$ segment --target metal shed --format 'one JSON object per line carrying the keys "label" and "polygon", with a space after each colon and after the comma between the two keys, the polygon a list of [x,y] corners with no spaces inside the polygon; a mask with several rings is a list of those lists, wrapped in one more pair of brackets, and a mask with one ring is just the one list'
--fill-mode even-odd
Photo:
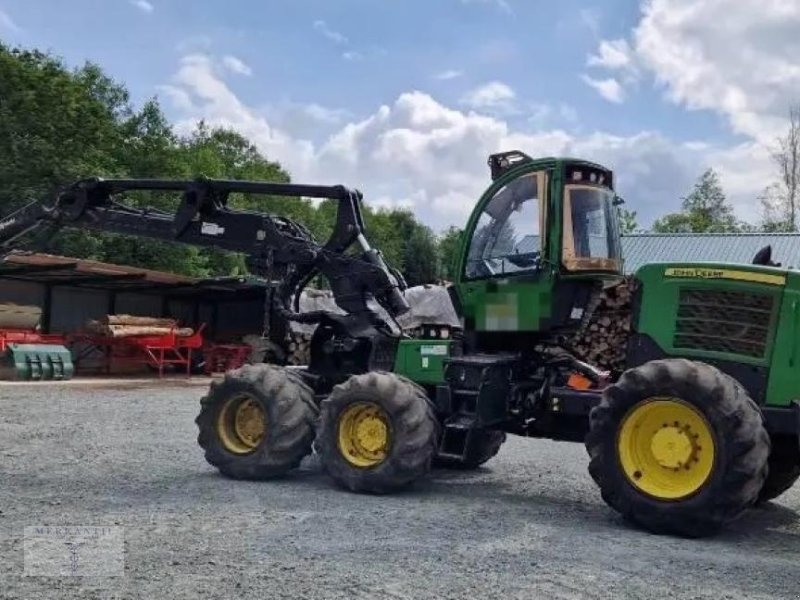
{"label": "metal shed", "polygon": [[193,328],[206,322],[208,335],[213,339],[231,340],[261,329],[266,289],[264,282],[242,277],[199,279],[151,270],[46,254],[12,253],[0,260],[0,301],[42,306],[41,330],[45,333],[54,332],[70,333],[82,328],[88,319],[96,319],[104,315],[127,313],[150,316],[170,316]]}

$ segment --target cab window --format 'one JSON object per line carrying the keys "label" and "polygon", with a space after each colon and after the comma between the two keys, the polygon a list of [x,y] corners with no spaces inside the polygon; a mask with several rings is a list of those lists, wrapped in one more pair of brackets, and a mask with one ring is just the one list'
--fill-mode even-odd
{"label": "cab window", "polygon": [[543,218],[541,207],[544,173],[531,173],[519,177],[497,191],[482,211],[471,238],[465,268],[465,278],[480,278],[534,272],[540,268],[542,245],[541,231]]}
{"label": "cab window", "polygon": [[566,185],[564,216],[562,259],[564,265],[568,271],[593,270],[620,270],[619,234],[617,224],[616,210],[614,205],[615,193],[611,190],[599,186],[581,185]]}

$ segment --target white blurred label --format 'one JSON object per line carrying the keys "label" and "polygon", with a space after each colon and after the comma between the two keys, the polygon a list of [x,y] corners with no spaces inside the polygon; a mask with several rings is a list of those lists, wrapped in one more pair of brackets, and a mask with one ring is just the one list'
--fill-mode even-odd
{"label": "white blurred label", "polygon": [[420,347],[420,351],[421,355],[426,356],[424,355],[446,356],[448,352],[447,345],[424,345]]}
{"label": "white blurred label", "polygon": [[96,576],[104,577],[124,575],[124,527],[72,526],[32,526],[24,528],[24,576]]}
{"label": "white blurred label", "polygon": [[203,222],[201,225],[201,234],[206,235],[217,236],[221,235],[225,232],[225,228],[215,223],[211,222]]}

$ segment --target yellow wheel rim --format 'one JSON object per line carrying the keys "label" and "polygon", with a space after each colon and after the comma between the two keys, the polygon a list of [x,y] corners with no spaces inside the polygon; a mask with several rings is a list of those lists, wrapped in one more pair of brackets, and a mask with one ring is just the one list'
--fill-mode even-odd
{"label": "yellow wheel rim", "polygon": [[377,404],[369,402],[359,402],[351,405],[342,412],[338,421],[338,447],[345,460],[352,465],[361,468],[367,468],[375,466],[384,461],[387,456],[390,439],[390,421],[384,410]]}
{"label": "yellow wheel rim", "polygon": [[691,405],[678,398],[650,398],[633,407],[624,418],[620,427],[617,443],[619,460],[626,477],[634,487],[655,498],[663,500],[678,500],[695,494],[708,480],[714,467],[715,445],[711,427],[703,415]]}
{"label": "yellow wheel rim", "polygon": [[266,430],[266,418],[264,410],[259,403],[249,396],[235,396],[225,401],[217,417],[216,429],[219,439],[226,450],[235,454],[249,454],[256,449],[264,437]]}

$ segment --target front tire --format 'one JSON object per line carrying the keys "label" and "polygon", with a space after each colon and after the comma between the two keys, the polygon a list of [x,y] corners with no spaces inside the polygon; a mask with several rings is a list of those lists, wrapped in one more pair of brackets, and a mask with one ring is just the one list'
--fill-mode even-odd
{"label": "front tire", "polygon": [[236,479],[263,480],[283,475],[299,465],[303,457],[311,452],[317,411],[312,391],[298,375],[286,369],[267,364],[245,366],[227,373],[222,381],[212,383],[209,393],[201,401],[201,411],[196,420],[199,429],[198,442],[205,452],[205,459],[224,475]]}
{"label": "front tire", "polygon": [[350,377],[345,383],[336,386],[328,398],[322,402],[317,442],[317,449],[324,469],[338,485],[355,492],[386,493],[400,489],[427,475],[437,448],[438,424],[428,399],[421,388],[409,381],[390,373],[371,372]]}
{"label": "front tire", "polygon": [[710,535],[755,503],[766,477],[770,443],[760,410],[737,381],[710,365],[681,359],[654,360],[625,372],[616,384],[606,389],[601,403],[592,411],[586,445],[590,458],[589,472],[599,487],[604,500],[627,519],[654,532],[691,537]]}

